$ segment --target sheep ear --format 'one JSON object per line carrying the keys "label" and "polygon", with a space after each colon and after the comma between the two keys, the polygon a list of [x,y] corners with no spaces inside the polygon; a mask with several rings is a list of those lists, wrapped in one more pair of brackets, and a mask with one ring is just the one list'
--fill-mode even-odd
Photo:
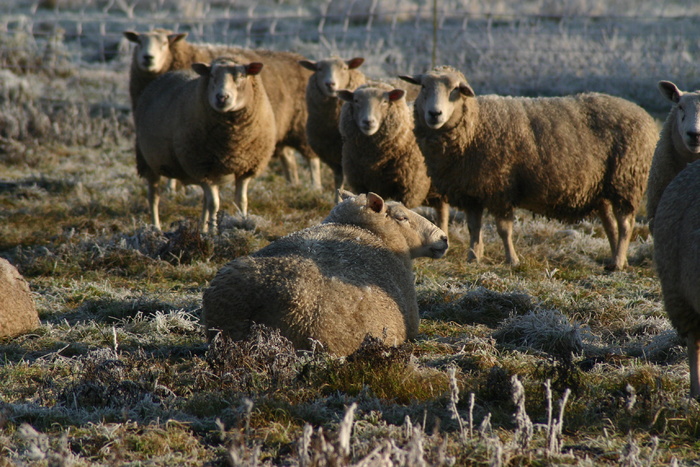
{"label": "sheep ear", "polygon": [[339,198],[343,201],[349,198],[354,197],[355,197],[355,194],[347,190],[342,189],[338,189],[338,192]]}
{"label": "sheep ear", "polygon": [[298,63],[303,67],[311,71],[317,71],[318,69],[316,62],[315,62],[308,60],[299,60]]}
{"label": "sheep ear", "polygon": [[663,96],[674,103],[678,103],[683,93],[675,84],[669,81],[660,81],[658,84],[658,88]]}
{"label": "sheep ear", "polygon": [[475,97],[475,93],[472,88],[468,84],[464,83],[460,83],[459,88],[461,94],[466,97]]}
{"label": "sheep ear", "polygon": [[339,90],[336,92],[336,96],[340,99],[346,102],[351,102],[353,101],[354,93],[348,90]]}
{"label": "sheep ear", "polygon": [[188,33],[177,33],[175,34],[169,34],[168,36],[168,40],[170,44],[172,44],[181,40],[187,37]]}
{"label": "sheep ear", "polygon": [[347,66],[348,65],[349,69],[354,69],[359,67],[364,63],[365,59],[361,57],[356,57],[346,61]]}
{"label": "sheep ear", "polygon": [[203,76],[209,76],[211,70],[210,66],[204,63],[193,63],[191,66],[192,70],[196,72],[198,75]]}
{"label": "sheep ear", "polygon": [[405,90],[401,89],[392,89],[394,90],[388,92],[387,94],[389,101],[393,102],[399,100],[405,96]]}
{"label": "sheep ear", "polygon": [[367,202],[366,206],[372,210],[377,213],[383,213],[385,210],[385,205],[384,201],[380,196],[370,191],[367,195]]}
{"label": "sheep ear", "polygon": [[252,76],[259,74],[263,68],[263,64],[259,62],[253,62],[245,66],[246,74]]}
{"label": "sheep ear", "polygon": [[416,75],[412,76],[408,75],[399,75],[399,78],[410,83],[417,85],[421,85],[421,75]]}
{"label": "sheep ear", "polygon": [[139,43],[139,34],[133,31],[128,30],[123,32],[124,37],[131,42],[135,43]]}

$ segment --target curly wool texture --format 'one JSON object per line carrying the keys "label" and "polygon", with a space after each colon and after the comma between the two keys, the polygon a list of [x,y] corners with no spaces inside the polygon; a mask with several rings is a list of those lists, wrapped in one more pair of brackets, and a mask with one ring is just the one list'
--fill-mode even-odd
{"label": "curly wool texture", "polygon": [[661,284],[665,308],[672,323],[682,337],[692,333],[697,337],[700,333],[700,203],[700,160],[690,164],[671,181],[663,192],[656,211],[654,233],[654,257],[657,271]]}
{"label": "curly wool texture", "polygon": [[[424,159],[413,133],[413,120],[412,111],[405,99],[401,98],[387,103],[383,110],[379,129],[373,135],[366,135],[357,126],[354,106],[349,101],[343,105],[340,120],[340,132],[343,138],[342,154],[343,158],[343,171],[346,180],[355,191],[362,192],[373,191],[386,198],[392,198],[411,208],[421,205],[426,201],[431,185]],[[359,87],[355,92],[360,93],[370,90],[393,91],[393,87],[386,84],[376,83]]]}
{"label": "curly wool texture", "polygon": [[677,107],[673,106],[663,125],[653,158],[647,186],[647,198],[646,213],[650,223],[650,229],[655,224],[654,220],[659,202],[667,186],[687,165],[700,158],[700,154],[691,153],[685,146],[678,133],[677,121],[678,115]]}
{"label": "curly wool texture", "polygon": [[[203,296],[204,320],[210,340],[219,330],[236,340],[246,338],[254,322],[280,329],[282,335],[291,340],[296,348],[307,349],[311,347],[311,339],[319,341],[330,354],[347,355],[358,349],[367,334],[380,339],[388,345],[397,345],[416,335],[419,323],[411,256],[413,230],[428,229],[429,235],[420,238],[425,243],[442,242],[447,246],[444,233],[424,219],[397,203],[387,203],[387,211],[378,213],[363,207],[367,198],[362,195],[339,204],[322,224],[288,235],[247,257],[238,258],[225,266],[212,281]],[[409,228],[408,236],[396,216],[407,217],[417,226]]]}

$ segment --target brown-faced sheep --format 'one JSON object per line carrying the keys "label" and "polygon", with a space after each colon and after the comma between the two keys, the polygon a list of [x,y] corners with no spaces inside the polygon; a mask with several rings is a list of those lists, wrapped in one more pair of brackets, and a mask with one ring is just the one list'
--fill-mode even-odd
{"label": "brown-faced sheep", "polygon": [[415,134],[426,160],[428,171],[438,191],[447,196],[451,204],[465,210],[470,234],[470,259],[480,260],[484,251],[481,229],[483,209],[487,208],[495,217],[497,230],[504,244],[507,262],[515,266],[520,262],[513,246],[512,231],[515,208],[520,207],[542,215],[566,221],[576,221],[594,212],[600,217],[611,247],[613,258],[607,269],[620,270],[627,265],[627,252],[635,221],[634,214],[643,195],[658,131],[653,119],[640,107],[623,99],[596,93],[550,98],[524,98],[493,96],[476,96],[462,73],[450,67],[438,67],[428,73],[401,77],[422,87],[415,104]]}
{"label": "brown-faced sheep", "polygon": [[179,180],[185,184],[199,184],[204,191],[204,203],[201,221],[202,230],[207,231],[215,225],[219,202],[219,186],[235,179],[236,183],[235,201],[243,215],[247,215],[247,188],[249,181],[266,167],[275,148],[275,129],[273,112],[259,74],[263,66],[259,61],[244,65],[231,58],[218,58],[209,65],[196,63],[192,67],[199,77],[191,73],[179,72],[166,73],[148,86],[139,99],[135,114],[137,150],[143,155],[145,165],[140,173],[148,182],[148,195],[152,221],[155,226],[161,228],[158,214],[159,182],[162,175]]}
{"label": "brown-faced sheep", "polygon": [[700,398],[700,202],[700,161],[695,161],[682,170],[667,186],[660,198],[655,215],[654,242],[654,256],[656,268],[661,284],[663,299],[666,311],[673,325],[681,336],[686,339],[690,370],[691,397]]}
{"label": "brown-faced sheep", "polygon": [[383,340],[387,345],[396,345],[414,337],[418,332],[419,318],[411,259],[419,257],[441,258],[448,248],[446,234],[427,220],[396,202],[386,202],[374,193],[355,195],[341,191],[342,202],[335,206],[323,223],[286,236],[249,256],[236,259],[221,269],[203,295],[203,318],[210,340],[220,331],[234,339],[245,339],[253,323],[263,324],[280,329],[282,335],[290,339],[297,348],[308,349],[311,345],[310,339],[319,341],[327,351],[337,355],[347,355],[356,350],[368,334]]}
{"label": "brown-faced sheep", "polygon": [[700,158],[700,91],[690,92],[681,91],[674,83],[667,81],[659,81],[658,87],[662,95],[672,102],[671,110],[668,115],[662,128],[653,158],[647,186],[647,204],[646,213],[649,220],[649,227],[653,234],[654,219],[657,206],[666,187],[686,165]]}
{"label": "brown-faced sheep", "polygon": [[303,60],[299,62],[305,68],[313,72],[308,81],[305,94],[308,113],[306,127],[307,140],[309,144],[323,162],[327,164],[333,172],[336,191],[343,186],[342,149],[342,144],[339,126],[341,108],[343,103],[336,98],[336,92],[342,89],[353,90],[366,82],[366,77],[358,68],[364,62],[364,58],[358,57],[346,60],[336,57],[317,61]]}
{"label": "brown-faced sheep", "polygon": [[390,198],[402,202],[406,207],[413,208],[427,202],[436,208],[439,227],[446,232],[448,227],[449,207],[445,199],[434,192],[424,159],[413,132],[413,110],[407,103],[405,97],[406,91],[380,82],[361,86],[354,91],[339,90],[337,96],[346,103],[342,107],[339,129],[343,139],[342,162],[345,180],[355,191],[362,192],[372,191],[385,198]]}
{"label": "brown-faced sheep", "polygon": [[13,337],[23,333],[29,332],[39,327],[40,322],[28,284],[13,265],[1,257],[0,259],[0,338]]}
{"label": "brown-faced sheep", "polygon": [[[136,44],[132,61],[130,80],[130,92],[133,104],[138,101],[139,90],[143,90],[148,83],[167,71],[189,70],[192,64],[199,62],[208,63],[220,56],[236,56],[247,62],[263,62],[265,67],[261,75],[269,99],[274,111],[274,119],[277,132],[277,144],[274,156],[280,157],[288,180],[298,182],[294,155],[290,148],[296,149],[309,162],[313,189],[321,189],[320,168],[320,161],[307,142],[305,125],[307,113],[304,94],[310,72],[297,63],[305,57],[292,52],[249,49],[222,45],[201,43],[191,43],[186,40],[187,33],[178,34],[162,29],[157,29],[148,33],[139,33],[132,31],[125,31],[124,36],[130,41]],[[143,162],[137,151],[137,167]]]}

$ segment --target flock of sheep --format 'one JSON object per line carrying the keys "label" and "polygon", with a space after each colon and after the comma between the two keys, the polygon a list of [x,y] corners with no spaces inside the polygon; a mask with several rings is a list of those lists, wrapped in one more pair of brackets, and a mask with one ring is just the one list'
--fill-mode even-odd
{"label": "flock of sheep", "polygon": [[[465,210],[470,239],[469,259],[479,261],[483,255],[482,220],[484,208],[493,214],[504,246],[506,262],[515,266],[520,262],[511,238],[516,207],[565,221],[576,221],[594,213],[600,218],[613,254],[608,270],[624,270],[638,207],[646,190],[649,225],[655,240],[655,259],[667,311],[674,326],[687,339],[692,396],[700,398],[700,204],[700,142],[700,93],[680,91],[672,82],[660,81],[659,90],[673,105],[661,133],[647,111],[624,99],[597,93],[551,98],[477,96],[460,71],[447,65],[391,81],[370,80],[361,72],[362,58],[310,60],[295,53],[186,42],[186,35],[160,29],[142,33],[126,31],[123,35],[135,44],[129,86],[136,129],[136,159],[138,174],[148,181],[148,198],[152,223],[159,228],[158,203],[162,176],[203,187],[202,231],[215,231],[221,184],[235,182],[235,202],[242,215],[247,215],[247,186],[275,156],[280,158],[289,182],[298,182],[295,150],[309,163],[313,188],[321,190],[320,161],[333,171],[338,203],[322,224],[288,235],[255,253],[230,262],[216,275],[203,297],[204,320],[209,340],[221,334],[237,339],[245,338],[254,322],[276,327],[300,349],[319,344],[334,354],[347,355],[357,349],[368,334],[394,345],[416,336],[419,319],[411,261],[417,257],[441,258],[448,248],[449,205]],[[437,210],[438,227],[408,208],[430,204]],[[344,191],[347,185],[360,195]]]}

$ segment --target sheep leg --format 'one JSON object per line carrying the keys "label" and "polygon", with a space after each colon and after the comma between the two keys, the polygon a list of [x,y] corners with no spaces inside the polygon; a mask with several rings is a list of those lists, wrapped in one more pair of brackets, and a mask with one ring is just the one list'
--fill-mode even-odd
{"label": "sheep leg", "polygon": [[153,180],[148,180],[148,191],[147,193],[149,205],[151,221],[154,226],[159,230],[161,230],[161,227],[159,217],[159,202],[160,198],[159,193],[159,176],[158,179]]}
{"label": "sheep leg", "polygon": [[322,188],[320,158],[314,154],[314,157],[308,157],[308,161],[310,172],[312,189],[319,192]]}
{"label": "sheep leg", "polygon": [[203,183],[201,186],[204,192],[204,197],[202,214],[201,219],[201,227],[203,234],[208,232],[215,233],[216,231],[216,216],[220,206],[220,202],[219,189],[218,185],[211,185],[207,183]]}
{"label": "sheep leg", "polygon": [[299,185],[299,179],[296,158],[294,150],[289,147],[282,147],[278,146],[275,150],[275,156],[280,158],[282,165],[285,178],[291,185]]}
{"label": "sheep leg", "polygon": [[429,198],[429,202],[428,204],[436,210],[437,218],[437,224],[440,229],[447,234],[448,233],[449,215],[449,205],[446,200],[446,198],[442,196],[437,196],[439,197]]}
{"label": "sheep leg", "polygon": [[606,267],[606,269],[616,271],[623,270],[627,264],[627,253],[631,239],[635,222],[634,216],[632,213],[626,214],[618,213],[616,214],[618,230],[618,241],[613,256],[612,263]]}
{"label": "sheep leg", "polygon": [[505,251],[506,262],[512,266],[517,266],[520,262],[515,250],[513,242],[513,234],[512,234],[514,219],[514,214],[511,213],[503,217],[496,217],[496,225],[497,231],[503,243]]}
{"label": "sheep leg", "polygon": [[618,246],[618,227],[616,219],[613,213],[612,205],[608,200],[604,200],[599,208],[598,207],[597,213],[601,221],[610,245],[612,255],[614,256]]}
{"label": "sheep leg", "polygon": [[472,261],[480,262],[483,255],[484,246],[483,243],[483,237],[481,228],[482,224],[483,207],[479,206],[480,207],[472,207],[466,210],[467,224],[470,236],[470,248],[467,260],[471,262]]}
{"label": "sheep leg", "polygon": [[250,181],[250,177],[246,177],[248,178],[237,179],[236,182],[235,197],[235,201],[243,217],[247,217],[247,210],[248,202],[247,193],[248,185]]}
{"label": "sheep leg", "polygon": [[692,332],[688,334],[687,341],[687,349],[689,361],[690,375],[690,396],[697,399],[700,397],[700,338],[694,333]]}

